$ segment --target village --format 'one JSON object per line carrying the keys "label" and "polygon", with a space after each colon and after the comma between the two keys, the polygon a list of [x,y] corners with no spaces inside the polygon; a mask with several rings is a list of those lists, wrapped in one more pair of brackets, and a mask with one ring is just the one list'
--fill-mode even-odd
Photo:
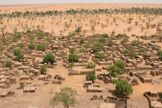
{"label": "village", "polygon": [[[78,24],[72,32],[66,32],[66,29],[71,26],[69,24],[65,24],[65,31],[52,31],[44,30],[45,27],[36,26],[35,29],[27,28],[19,31],[20,26],[13,30],[6,32],[11,27],[2,27],[0,37],[1,44],[0,48],[1,52],[0,61],[0,108],[53,108],[50,104],[50,100],[58,91],[71,88],[76,92],[76,104],[70,104],[75,108],[162,108],[162,51],[161,47],[162,37],[162,22],[157,24],[149,24],[147,21],[145,29],[141,23],[141,29],[139,30],[142,35],[137,35],[132,31],[134,27],[129,27],[124,31],[117,30],[117,33],[114,28],[111,32],[102,31],[102,33],[97,32],[97,23],[92,22],[95,26],[90,26],[90,30],[84,30],[85,26],[81,26],[82,23]],[[131,24],[133,20],[134,25],[138,25],[138,22],[134,21],[133,17],[126,20]],[[142,32],[146,29],[154,29],[152,33],[146,32]],[[61,108],[66,105],[59,103],[55,108]],[[105,29],[107,25],[101,24],[101,28]],[[161,15],[153,16],[160,19],[162,19]],[[147,18],[151,21],[153,15]],[[106,17],[107,13],[101,13]],[[144,16],[142,13],[138,16]],[[117,23],[116,19],[112,20]],[[115,13],[111,13],[109,17]],[[114,16],[118,16],[117,12]],[[61,17],[57,15],[53,17]],[[3,24],[7,24],[5,20]],[[134,13],[130,15],[134,16]],[[111,25],[113,27],[113,21]],[[126,17],[127,13],[125,13]]]}

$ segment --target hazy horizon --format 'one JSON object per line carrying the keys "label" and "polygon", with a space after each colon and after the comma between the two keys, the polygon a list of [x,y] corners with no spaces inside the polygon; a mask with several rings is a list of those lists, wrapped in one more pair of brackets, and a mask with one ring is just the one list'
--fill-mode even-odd
{"label": "hazy horizon", "polygon": [[123,1],[119,0],[88,0],[90,1],[84,0],[33,0],[35,1],[31,0],[26,0],[28,1],[20,0],[1,0],[0,5],[13,5],[28,4],[57,4],[61,3],[59,4],[66,3],[136,3],[151,4],[162,4],[162,0],[135,0],[137,1],[129,0],[121,0]]}

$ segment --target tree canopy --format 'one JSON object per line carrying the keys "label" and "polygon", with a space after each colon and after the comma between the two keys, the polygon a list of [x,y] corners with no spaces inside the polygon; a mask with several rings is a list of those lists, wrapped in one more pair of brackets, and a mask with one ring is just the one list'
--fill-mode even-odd
{"label": "tree canopy", "polygon": [[115,63],[108,68],[108,71],[111,76],[114,77],[118,76],[118,75],[123,73],[125,69],[126,63],[124,61],[120,60],[116,61],[115,62]]}
{"label": "tree canopy", "polygon": [[52,53],[47,53],[44,57],[43,59],[43,63],[48,63],[53,64],[53,63],[57,61],[55,61],[55,57]]}
{"label": "tree canopy", "polygon": [[89,72],[86,77],[86,80],[88,80],[92,81],[96,80],[96,76],[95,71],[91,71],[93,72]]}
{"label": "tree canopy", "polygon": [[129,81],[123,80],[115,80],[114,83],[116,87],[114,88],[116,88],[116,92],[117,96],[120,96],[118,97],[123,96],[121,97],[125,96],[123,97],[128,96],[131,94],[132,94],[133,90],[132,85],[127,82]]}
{"label": "tree canopy", "polygon": [[79,60],[79,56],[75,53],[70,53],[68,57],[69,64],[70,63],[78,62]]}
{"label": "tree canopy", "polygon": [[54,97],[50,100],[50,104],[53,106],[55,106],[59,103],[61,102],[61,104],[62,102],[65,108],[69,108],[71,106],[75,105],[77,103],[75,95],[76,97],[77,93],[77,92],[71,88],[67,87],[66,87],[62,89],[61,90],[60,92],[56,92]]}

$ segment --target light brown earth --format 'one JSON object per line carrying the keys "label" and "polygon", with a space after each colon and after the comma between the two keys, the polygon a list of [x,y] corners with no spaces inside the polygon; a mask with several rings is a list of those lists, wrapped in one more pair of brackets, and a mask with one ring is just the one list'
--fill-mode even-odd
{"label": "light brown earth", "polygon": [[[114,30],[116,34],[121,33],[121,34],[125,33],[133,39],[132,35],[142,36],[143,35],[149,36],[156,33],[156,28],[150,26],[158,25],[156,24],[161,24],[162,29],[162,16],[158,15],[157,16],[153,15],[126,14],[115,14],[107,15],[103,14],[99,15],[78,15],[78,14],[74,16],[72,15],[53,16],[32,18],[16,18],[8,19],[10,18],[0,19],[0,25],[5,27],[5,32],[13,32],[14,29],[21,31],[29,29],[38,28],[38,26],[45,31],[50,32],[57,36],[62,35],[66,35],[70,33],[68,32],[73,32],[77,26],[82,26],[85,35],[99,33],[106,33],[111,34]],[[23,94],[21,90],[17,90],[18,84],[14,85],[9,89],[16,90],[16,94],[14,97],[0,98],[0,108],[28,108],[28,106],[37,106],[40,108],[50,108],[49,99],[53,96],[54,92],[66,86],[71,87],[77,90],[78,94],[78,100],[82,107],[79,105],[76,106],[76,108],[97,108],[100,102],[95,102],[97,101],[91,102],[90,99],[92,94],[88,94],[83,87],[83,81],[85,80],[85,76],[68,76],[67,69],[64,68],[60,62],[55,68],[48,71],[54,75],[58,73],[66,78],[65,82],[61,85],[50,85],[52,84],[41,86],[43,82],[33,82],[37,87],[36,93],[30,94]],[[74,9],[80,9],[82,8],[87,9],[110,8],[121,8],[140,7],[144,7],[157,8],[162,7],[162,4],[74,4],[65,5],[62,4],[58,5],[33,5],[27,6],[29,5],[21,6],[0,6],[0,12],[5,13],[17,11],[26,11],[26,10],[30,11],[37,10],[35,11],[58,10],[65,10],[73,8]],[[130,101],[131,104],[135,104],[137,107],[134,108],[148,108],[147,100],[143,96],[143,92],[147,91],[152,90],[162,91],[162,85],[161,87],[162,82],[159,84],[153,84],[155,85],[147,84],[143,84],[134,87],[134,91]],[[112,84],[104,85],[107,89],[114,89],[114,86]],[[65,23],[70,24],[71,27],[65,27]],[[91,30],[92,26],[96,27],[95,28],[95,32]],[[131,23],[128,23],[130,18],[133,19]],[[101,93],[106,96],[111,94],[105,93]],[[62,104],[56,107],[58,108],[62,108]],[[148,23],[150,28],[145,29],[147,26]],[[136,21],[139,24],[135,25]],[[128,28],[132,30],[128,31]],[[72,22],[70,23],[70,19]],[[141,29],[144,28],[144,30]]]}

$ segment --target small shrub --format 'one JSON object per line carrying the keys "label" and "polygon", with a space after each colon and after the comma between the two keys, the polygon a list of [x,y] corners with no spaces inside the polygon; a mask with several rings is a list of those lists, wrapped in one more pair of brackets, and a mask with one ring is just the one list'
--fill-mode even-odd
{"label": "small shrub", "polygon": [[47,71],[46,66],[44,64],[42,67],[41,65],[40,72],[41,74],[45,75]]}
{"label": "small shrub", "polygon": [[90,72],[89,72],[86,77],[86,80],[88,80],[92,81],[96,80],[96,75],[94,71]]}
{"label": "small shrub", "polygon": [[80,33],[82,31],[82,27],[77,27],[75,30],[76,33]]}
{"label": "small shrub", "polygon": [[104,47],[103,46],[100,42],[97,42],[93,44],[92,49],[94,53],[98,52],[102,50],[103,50]]}
{"label": "small shrub", "polygon": [[76,35],[75,32],[69,32],[68,36],[71,37],[75,36]]}
{"label": "small shrub", "polygon": [[45,44],[41,44],[37,45],[37,50],[40,51],[45,51],[46,49],[46,48]]}
{"label": "small shrub", "polygon": [[15,61],[21,61],[24,57],[24,55],[22,54],[18,54],[20,55],[17,55],[15,59],[17,60]]}
{"label": "small shrub", "polygon": [[79,56],[75,53],[70,53],[68,57],[68,59],[69,63],[78,62],[79,60]]}
{"label": "small shrub", "polygon": [[51,53],[49,53],[45,55],[43,59],[43,63],[47,63],[54,64],[52,63],[57,62],[55,60],[55,56]]}
{"label": "small shrub", "polygon": [[17,49],[17,48],[13,50],[14,55],[16,56],[21,54],[20,49]]}
{"label": "small shrub", "polygon": [[89,64],[88,62],[87,68],[90,69],[95,68],[96,65],[92,62],[90,62]]}
{"label": "small shrub", "polygon": [[30,43],[28,47],[28,48],[32,50],[35,49],[35,45],[32,43]]}
{"label": "small shrub", "polygon": [[11,68],[13,64],[12,61],[8,60],[5,62],[5,66]]}
{"label": "small shrub", "polygon": [[23,43],[19,43],[18,45],[21,49],[22,47],[23,49],[24,45]]}
{"label": "small shrub", "polygon": [[158,52],[159,58],[161,61],[162,59],[162,51],[160,51]]}
{"label": "small shrub", "polygon": [[106,58],[104,54],[102,53],[95,53],[95,58],[101,60],[105,59]]}
{"label": "small shrub", "polygon": [[114,83],[116,87],[114,88],[116,88],[116,92],[118,97],[122,97],[129,96],[131,93],[132,95],[133,90],[132,85],[127,82],[129,81],[123,80],[115,80]]}

